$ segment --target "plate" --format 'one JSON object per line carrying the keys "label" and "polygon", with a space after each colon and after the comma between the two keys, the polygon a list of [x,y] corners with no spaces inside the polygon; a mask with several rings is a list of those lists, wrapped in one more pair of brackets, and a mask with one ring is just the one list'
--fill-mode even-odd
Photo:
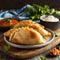
{"label": "plate", "polygon": [[40,48],[45,46],[49,44],[53,41],[55,36],[53,31],[51,30],[46,28],[46,30],[50,32],[51,34],[51,35],[48,39],[47,37],[47,42],[43,44],[33,45],[25,45],[17,44],[10,42],[8,38],[4,36],[4,41],[9,45],[13,47],[18,48],[29,49],[36,48]]}

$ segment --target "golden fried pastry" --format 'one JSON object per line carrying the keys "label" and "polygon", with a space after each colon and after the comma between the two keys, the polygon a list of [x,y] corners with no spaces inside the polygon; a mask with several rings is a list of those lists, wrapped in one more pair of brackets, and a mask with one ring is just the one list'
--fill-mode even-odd
{"label": "golden fried pastry", "polygon": [[32,28],[39,32],[39,33],[45,37],[46,36],[50,36],[51,34],[51,33],[45,30],[44,27],[43,25],[42,27],[42,25],[32,21],[33,20],[24,20],[20,22],[15,25],[14,28],[18,28],[22,26],[24,27],[25,26],[29,26],[27,27]]}
{"label": "golden fried pastry", "polygon": [[4,36],[9,37],[10,36],[10,32],[14,29],[10,30],[6,32],[4,32]]}
{"label": "golden fried pastry", "polygon": [[34,22],[31,20],[25,20],[21,21],[14,26],[14,28],[19,28],[21,26],[27,26],[33,28],[37,28],[37,26],[40,27],[44,28],[44,26],[35,22]]}
{"label": "golden fried pastry", "polygon": [[40,44],[45,43],[45,41],[40,33],[33,29],[34,28],[23,27],[22,28],[18,28],[18,29],[14,31],[9,40],[14,43],[23,44],[27,44],[31,45],[36,44]]}
{"label": "golden fried pastry", "polygon": [[4,36],[9,37],[10,36],[12,32],[16,30],[16,28],[12,29],[11,29],[4,33]]}
{"label": "golden fried pastry", "polygon": [[6,32],[4,34],[5,37],[9,37],[9,41],[13,43],[22,44],[30,44],[28,45],[41,44],[46,43],[46,40],[43,38],[48,37],[52,36],[51,35],[51,33],[44,29],[44,25],[43,27],[42,25],[37,23],[30,20],[24,20],[20,22],[15,25],[14,28],[13,28]]}

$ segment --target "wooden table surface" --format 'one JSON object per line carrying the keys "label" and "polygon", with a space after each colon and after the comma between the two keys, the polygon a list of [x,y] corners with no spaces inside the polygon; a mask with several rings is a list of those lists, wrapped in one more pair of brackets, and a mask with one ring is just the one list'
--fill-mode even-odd
{"label": "wooden table surface", "polygon": [[[40,55],[27,59],[23,59],[26,60],[40,60],[38,59],[42,56],[46,57],[46,60],[60,60],[60,55],[55,57],[53,57],[49,56],[49,52],[45,52],[47,53],[44,53]],[[9,56],[8,56],[2,52],[0,52],[0,60],[18,60],[13,58]],[[60,28],[59,30],[56,30],[60,32]],[[60,46],[59,44],[58,46]],[[21,58],[20,60],[22,60]]]}
{"label": "wooden table surface", "polygon": [[[60,60],[60,55],[55,57],[52,57],[48,55],[50,53],[48,52],[46,53],[45,53],[41,55],[33,57],[34,58],[24,59],[25,60],[40,60],[38,59],[42,56],[45,56],[46,58],[46,60]],[[0,53],[0,60],[18,60],[13,58],[9,56],[8,56],[1,52]],[[22,60],[21,58],[20,60]]]}

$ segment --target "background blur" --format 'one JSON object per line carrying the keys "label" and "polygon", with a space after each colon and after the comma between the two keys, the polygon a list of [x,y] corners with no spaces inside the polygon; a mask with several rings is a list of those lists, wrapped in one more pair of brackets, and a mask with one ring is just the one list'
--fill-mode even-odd
{"label": "background blur", "polygon": [[58,8],[56,9],[60,8],[60,0],[0,0],[0,10],[5,9],[3,10],[10,9],[17,9],[23,6],[24,5],[29,4],[33,5],[32,4],[36,3],[40,5],[49,5],[51,7]]}

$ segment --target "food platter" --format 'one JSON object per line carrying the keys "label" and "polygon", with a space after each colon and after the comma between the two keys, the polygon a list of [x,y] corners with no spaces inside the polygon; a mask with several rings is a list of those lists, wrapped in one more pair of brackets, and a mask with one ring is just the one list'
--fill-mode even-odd
{"label": "food platter", "polygon": [[7,41],[10,40],[4,36],[4,41],[9,45],[13,47],[18,48],[29,49],[36,48],[40,48],[49,44],[53,41],[55,36],[53,31],[49,29],[46,28],[46,30],[50,32],[51,34],[51,35],[48,39],[47,37],[47,42],[43,44],[33,45],[27,45],[15,44],[11,42]]}

